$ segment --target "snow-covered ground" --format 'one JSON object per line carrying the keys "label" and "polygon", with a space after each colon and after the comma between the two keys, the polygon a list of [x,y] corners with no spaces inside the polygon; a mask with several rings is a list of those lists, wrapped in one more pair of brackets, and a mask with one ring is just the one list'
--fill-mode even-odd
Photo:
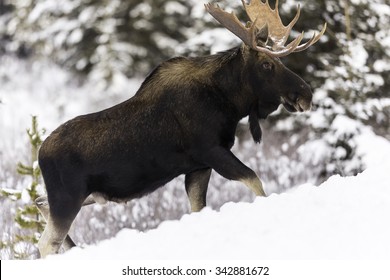
{"label": "snow-covered ground", "polygon": [[252,203],[227,203],[218,212],[206,207],[202,212],[185,215],[180,220],[163,222],[157,229],[144,232],[126,229],[119,232],[116,237],[85,248],[75,248],[62,255],[48,257],[56,259],[132,259],[136,260],[149,259],[267,259],[390,259],[390,142],[367,131],[359,139],[359,151],[365,158],[368,168],[359,175],[352,177],[333,176],[319,186],[303,185],[282,194],[273,194],[266,198],[258,198]]}

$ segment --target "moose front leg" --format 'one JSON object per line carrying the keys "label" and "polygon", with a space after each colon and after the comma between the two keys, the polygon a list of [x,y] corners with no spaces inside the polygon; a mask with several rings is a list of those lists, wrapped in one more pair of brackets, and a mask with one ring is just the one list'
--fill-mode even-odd
{"label": "moose front leg", "polygon": [[210,150],[208,154],[204,156],[204,162],[222,176],[230,180],[242,181],[246,186],[250,189],[258,196],[266,196],[265,192],[264,192],[261,180],[258,177],[255,172],[242,163],[231,151],[226,149],[222,147],[217,147]]}
{"label": "moose front leg", "polygon": [[198,170],[185,175],[185,184],[186,190],[190,203],[191,208],[191,212],[198,212],[206,206],[206,197],[208,185],[211,173],[211,168],[204,169]]}

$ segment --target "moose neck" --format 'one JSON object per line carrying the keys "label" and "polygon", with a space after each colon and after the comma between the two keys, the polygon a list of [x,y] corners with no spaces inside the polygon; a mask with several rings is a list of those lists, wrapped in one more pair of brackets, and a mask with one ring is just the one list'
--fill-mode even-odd
{"label": "moose neck", "polygon": [[216,89],[233,105],[236,110],[237,115],[239,119],[248,116],[252,107],[256,102],[256,97],[246,83],[247,69],[246,62],[244,58],[243,50],[240,46],[227,51],[208,57],[213,59],[216,66],[214,71],[212,80]]}

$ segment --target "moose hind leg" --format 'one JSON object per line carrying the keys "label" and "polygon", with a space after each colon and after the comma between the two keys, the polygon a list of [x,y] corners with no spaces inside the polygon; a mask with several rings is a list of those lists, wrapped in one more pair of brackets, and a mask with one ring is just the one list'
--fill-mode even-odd
{"label": "moose hind leg", "polygon": [[[35,203],[46,222],[48,222],[49,216],[49,207],[48,200],[47,196],[40,196],[42,197],[38,197],[35,201]],[[62,246],[64,249],[66,251],[76,246],[76,245],[69,235],[66,235],[66,237],[62,245]]]}
{"label": "moose hind leg", "polygon": [[71,224],[72,223],[61,223],[55,222],[49,215],[45,229],[38,243],[38,247],[40,254],[42,258],[46,257],[47,255],[54,254],[58,253],[64,240],[66,237]]}
{"label": "moose hind leg", "polygon": [[70,239],[64,244],[64,241],[67,237],[68,232],[76,216],[81,208],[82,200],[77,197],[68,197],[66,200],[66,194],[61,195],[57,194],[59,199],[55,199],[49,200],[49,214],[47,218],[47,224],[43,233],[38,243],[38,247],[41,257],[45,257],[50,254],[54,254],[58,253],[62,245],[65,244],[65,248],[73,245],[68,242],[74,243]]}
{"label": "moose hind leg", "polygon": [[211,173],[211,168],[206,168],[208,169],[203,169],[195,171],[186,175],[185,180],[185,185],[187,194],[189,198],[191,208],[191,212],[198,212],[206,206],[206,197],[208,185]]}

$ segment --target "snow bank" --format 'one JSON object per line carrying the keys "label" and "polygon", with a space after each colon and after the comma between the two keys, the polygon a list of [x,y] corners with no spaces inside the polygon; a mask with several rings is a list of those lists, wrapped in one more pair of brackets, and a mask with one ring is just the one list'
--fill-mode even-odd
{"label": "snow bank", "polygon": [[[258,198],[252,203],[229,203],[223,206],[219,212],[207,208],[200,212],[183,216],[180,221],[168,221],[163,223],[156,229],[144,233],[139,231],[126,229],[119,232],[115,238],[84,248],[75,248],[62,255],[49,257],[56,259],[182,259],[348,259],[379,259],[390,258],[390,150],[388,141],[383,142],[379,139],[370,138],[372,143],[382,145],[376,156],[370,156],[370,167],[362,173],[353,177],[333,176],[319,186],[304,185],[280,195],[274,194],[266,198]],[[362,148],[369,139],[368,133],[361,141]],[[374,164],[373,159],[381,159]]]}

